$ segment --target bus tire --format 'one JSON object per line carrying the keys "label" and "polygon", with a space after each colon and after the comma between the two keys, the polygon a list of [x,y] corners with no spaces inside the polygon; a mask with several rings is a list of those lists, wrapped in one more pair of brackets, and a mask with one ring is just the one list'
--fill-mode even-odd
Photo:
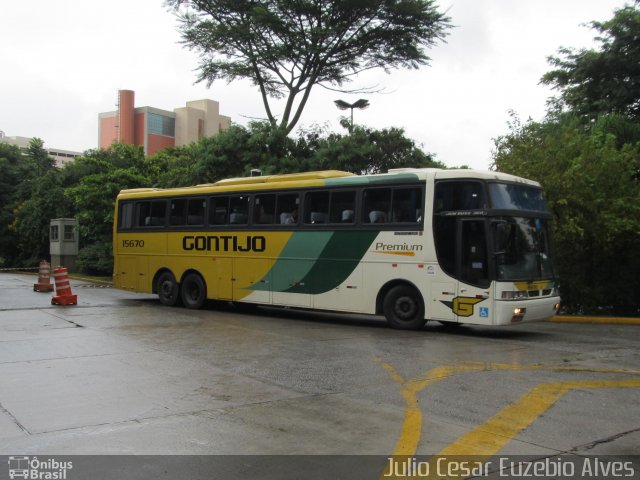
{"label": "bus tire", "polygon": [[173,274],[169,271],[165,271],[159,275],[156,285],[156,290],[161,303],[166,306],[175,306],[179,297],[179,287]]}
{"label": "bus tire", "polygon": [[389,325],[393,328],[408,330],[417,330],[422,328],[426,322],[424,315],[424,305],[420,294],[414,287],[407,285],[398,285],[389,290],[384,297],[383,306],[383,312]]}
{"label": "bus tire", "polygon": [[196,273],[189,273],[183,280],[181,286],[181,294],[183,305],[188,308],[193,309],[200,309],[206,300],[206,286],[204,281],[200,275]]}

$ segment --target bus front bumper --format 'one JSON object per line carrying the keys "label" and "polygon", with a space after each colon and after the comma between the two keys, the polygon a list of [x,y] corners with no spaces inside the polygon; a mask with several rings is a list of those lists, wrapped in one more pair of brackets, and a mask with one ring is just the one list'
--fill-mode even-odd
{"label": "bus front bumper", "polygon": [[543,321],[547,320],[555,315],[560,304],[560,296],[548,297],[524,300],[500,300],[496,301],[496,306],[495,325],[509,325],[527,322]]}

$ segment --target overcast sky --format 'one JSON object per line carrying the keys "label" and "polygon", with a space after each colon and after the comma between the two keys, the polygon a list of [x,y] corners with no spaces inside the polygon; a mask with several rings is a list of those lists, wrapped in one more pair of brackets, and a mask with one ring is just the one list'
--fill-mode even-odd
{"label": "overcast sky", "polygon": [[[136,90],[136,106],[151,106],[168,110],[183,106],[186,101],[207,98],[219,101],[221,113],[230,116],[234,123],[246,124],[251,117],[265,117],[258,90],[246,82],[215,82],[209,90],[204,84],[195,84],[197,55],[180,45],[176,19],[159,0],[32,0],[28,2],[0,1],[0,129],[8,136],[41,137],[47,147],[81,151],[98,147],[98,113],[116,109],[117,89]],[[592,47],[596,32],[583,25],[592,20],[605,20],[626,3],[622,0],[439,0],[440,9],[447,10],[454,26],[446,42],[430,50],[431,66],[412,71],[375,72],[353,82],[352,87],[377,84],[385,88],[385,94],[365,95],[372,105],[366,110],[355,112],[355,123],[377,128],[400,127],[425,150],[449,166],[468,165],[477,169],[489,168],[494,138],[507,132],[508,110],[513,110],[522,118],[542,119],[546,100],[553,93],[538,81],[549,68],[546,58],[562,47]],[[331,130],[344,132],[337,121],[345,113],[336,109],[332,101],[339,98],[352,102],[364,95],[346,95],[315,88],[302,118],[302,126],[325,125]]]}

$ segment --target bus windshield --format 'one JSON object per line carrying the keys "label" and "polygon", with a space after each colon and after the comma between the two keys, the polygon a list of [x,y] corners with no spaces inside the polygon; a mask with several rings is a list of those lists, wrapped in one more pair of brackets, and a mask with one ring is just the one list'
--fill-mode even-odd
{"label": "bus windshield", "polygon": [[501,183],[489,183],[489,190],[493,209],[523,210],[532,211],[548,212],[544,199],[543,192],[541,189],[529,186]]}
{"label": "bus windshield", "polygon": [[496,260],[497,280],[502,281],[510,281],[553,278],[554,274],[550,251],[549,238],[549,229],[547,220],[536,218],[512,217],[503,217],[494,221],[495,256]]}

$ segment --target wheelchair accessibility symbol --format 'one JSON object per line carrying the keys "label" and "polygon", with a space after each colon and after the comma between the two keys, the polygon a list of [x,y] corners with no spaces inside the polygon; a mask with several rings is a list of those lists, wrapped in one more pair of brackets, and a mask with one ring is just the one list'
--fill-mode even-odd
{"label": "wheelchair accessibility symbol", "polygon": [[488,318],[489,316],[489,308],[487,307],[480,307],[479,312],[479,316],[481,317]]}

